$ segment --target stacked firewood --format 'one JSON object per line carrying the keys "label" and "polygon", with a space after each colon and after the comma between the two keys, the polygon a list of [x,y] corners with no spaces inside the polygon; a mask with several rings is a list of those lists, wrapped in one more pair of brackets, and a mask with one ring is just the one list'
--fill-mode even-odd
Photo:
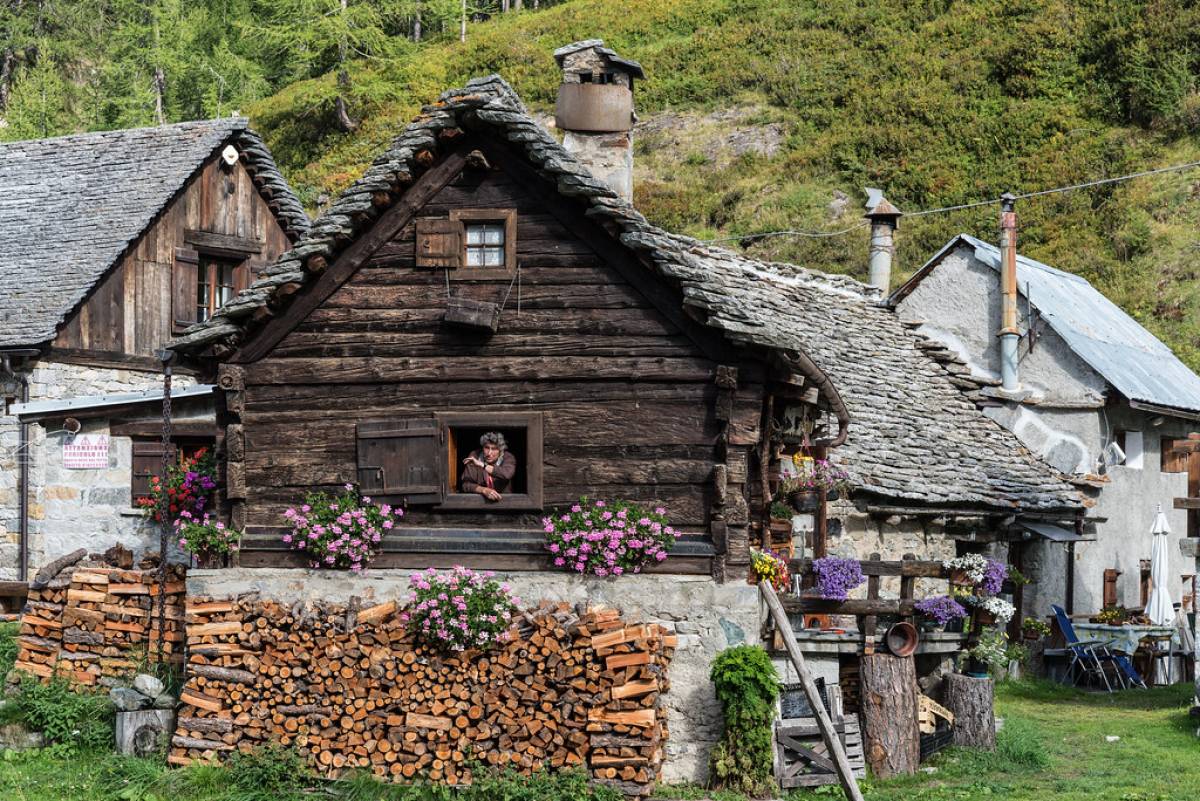
{"label": "stacked firewood", "polygon": [[[78,560],[53,574],[34,579],[22,614],[15,671],[29,673],[45,679],[58,673],[86,686],[113,684],[137,667],[136,661],[157,650],[159,637],[158,596],[162,590],[157,567],[141,570],[114,568],[94,559],[81,564]],[[176,660],[182,661],[183,630],[184,568],[175,564],[167,570],[164,653]]]}
{"label": "stacked firewood", "polygon": [[250,749],[269,740],[299,748],[325,776],[335,776],[348,769],[361,768],[395,780],[419,778],[451,784],[471,782],[470,762],[529,771],[542,768],[580,767],[631,795],[648,795],[661,765],[667,731],[659,697],[667,688],[667,668],[676,642],[660,626],[624,624],[616,610],[576,611],[565,605],[544,605],[518,619],[513,640],[487,653],[446,654],[412,642],[394,601],[372,606],[283,605],[251,596],[227,600],[193,596],[187,606],[188,662],[178,725],[168,760],[175,765],[216,759],[236,749]]}

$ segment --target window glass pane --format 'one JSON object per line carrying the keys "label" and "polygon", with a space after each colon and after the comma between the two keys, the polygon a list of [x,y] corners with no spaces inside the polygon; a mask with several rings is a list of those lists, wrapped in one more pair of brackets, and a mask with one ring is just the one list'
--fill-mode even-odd
{"label": "window glass pane", "polygon": [[486,248],[486,265],[500,267],[504,266],[504,252],[502,248]]}
{"label": "window glass pane", "polygon": [[484,234],[484,226],[480,225],[468,225],[466,228],[466,241],[468,245],[478,245],[483,244]]}
{"label": "window glass pane", "polygon": [[503,245],[504,241],[503,230],[501,226],[490,225],[485,227],[485,243],[489,245]]}
{"label": "window glass pane", "polygon": [[466,254],[467,257],[466,262],[468,266],[484,266],[484,252],[482,248],[468,248]]}

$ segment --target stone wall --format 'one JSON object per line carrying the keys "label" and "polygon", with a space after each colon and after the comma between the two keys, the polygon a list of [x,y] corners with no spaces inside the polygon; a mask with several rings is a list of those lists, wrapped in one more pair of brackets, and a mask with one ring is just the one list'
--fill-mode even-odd
{"label": "stone wall", "polygon": [[[677,648],[671,663],[671,690],[663,697],[670,734],[661,776],[666,783],[706,780],[708,753],[722,733],[723,719],[708,676],[712,660],[724,648],[745,642],[758,644],[761,621],[757,589],[740,580],[722,584],[701,576],[650,575],[624,576],[617,579],[595,579],[555,573],[511,573],[503,576],[522,599],[585,604],[620,609],[623,617],[661,626],[678,636]],[[366,604],[408,598],[408,570],[374,570],[357,577],[341,572],[326,572],[295,569],[192,570],[188,578],[189,596],[230,597],[257,590],[262,598],[288,603],[304,600],[344,603],[356,595]]]}
{"label": "stone wall", "polygon": [[[108,468],[90,470],[65,469],[62,464],[62,444],[69,435],[60,429],[29,425],[30,441],[27,453],[30,464],[29,531],[29,569],[81,547],[97,553],[120,541],[139,555],[147,548],[157,549],[158,534],[132,506],[130,496],[132,449],[129,437],[111,439]],[[142,391],[162,388],[161,374],[40,361],[29,374],[29,398],[31,402]],[[18,458],[19,424],[14,416],[0,416],[0,579],[16,579],[19,535]],[[106,434],[110,431],[106,418],[83,420],[83,434]],[[189,376],[175,376],[174,385],[177,389],[196,383]]]}

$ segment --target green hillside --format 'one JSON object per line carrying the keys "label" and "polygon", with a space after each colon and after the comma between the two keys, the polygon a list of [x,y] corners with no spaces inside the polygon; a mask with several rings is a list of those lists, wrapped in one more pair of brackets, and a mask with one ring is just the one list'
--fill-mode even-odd
{"label": "green hillside", "polygon": [[[576,0],[548,10],[509,16],[472,27],[467,43],[439,42],[391,64],[360,64],[354,79],[365,121],[353,135],[333,133],[320,112],[336,90],[332,78],[300,82],[250,108],[257,124],[310,199],[348,183],[417,109],[444,88],[489,70],[503,73],[535,110],[551,110],[558,78],[550,51],[569,40],[597,36],[646,67],[636,100],[643,120],[671,112],[671,124],[642,138],[636,149],[636,203],[653,222],[706,239],[785,229],[840,230],[859,220],[863,186],[879,186],[903,210],[951,205],[1199,159],[1200,11],[1184,0],[1164,2],[1017,0],[933,1],[843,0]],[[1165,340],[1193,367],[1200,367],[1196,262],[1200,254],[1200,171],[1188,171],[1022,202],[1019,207],[1022,252],[1083,275]],[[751,254],[864,276],[867,232],[823,239],[778,237],[745,244]],[[909,273],[959,230],[995,239],[997,209],[987,208],[902,220],[898,251],[902,270]],[[779,141],[775,152],[731,154],[723,138],[733,126],[752,138],[758,129]],[[830,209],[838,190],[847,198]]]}
{"label": "green hillside", "polygon": [[[404,42],[405,24],[417,0],[351,0],[351,10],[380,9],[378,31],[352,47],[340,87],[330,48],[339,34],[285,48],[309,29],[277,11],[266,34],[254,21],[271,8],[320,9],[328,0],[198,0],[107,0],[189,8],[220,5],[230,20],[218,25],[211,14],[190,17],[196,43],[218,41],[246,78],[228,91],[252,117],[306,202],[315,207],[356,177],[423,103],[472,76],[494,71],[507,77],[535,111],[551,111],[558,78],[551,51],[573,39],[598,37],[647,68],[635,98],[644,124],[636,145],[636,204],[656,224],[707,239],[782,230],[839,231],[860,221],[864,186],[878,186],[906,212],[958,204],[1200,159],[1200,9],[1188,0],[566,0],[548,8],[501,14],[471,24],[464,44],[445,20],[432,41]],[[1200,251],[1200,169],[1023,201],[1018,206],[1022,252],[1083,275],[1170,344],[1193,367],[1200,368],[1200,308],[1196,264]],[[865,275],[866,230],[826,238],[772,237],[743,243],[755,256],[793,261],[809,267]],[[911,272],[959,230],[995,240],[995,206],[903,219],[898,243],[901,272]],[[213,113],[198,67],[191,102],[168,107],[170,114]],[[335,99],[341,94],[358,127],[348,134],[337,127]],[[110,114],[95,124],[112,126],[126,118]],[[447,20],[458,5],[439,0]]]}

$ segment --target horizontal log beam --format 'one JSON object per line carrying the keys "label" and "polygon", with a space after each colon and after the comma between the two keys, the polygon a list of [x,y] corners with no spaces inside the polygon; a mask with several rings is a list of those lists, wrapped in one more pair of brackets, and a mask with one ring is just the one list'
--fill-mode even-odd
{"label": "horizontal log beam", "polygon": [[[859,562],[862,573],[866,576],[897,576],[939,578],[948,578],[951,572],[945,569],[941,561],[911,560],[890,561],[884,560],[863,560]],[[811,572],[812,566],[812,559],[791,560],[790,566],[793,571],[803,573]]]}

